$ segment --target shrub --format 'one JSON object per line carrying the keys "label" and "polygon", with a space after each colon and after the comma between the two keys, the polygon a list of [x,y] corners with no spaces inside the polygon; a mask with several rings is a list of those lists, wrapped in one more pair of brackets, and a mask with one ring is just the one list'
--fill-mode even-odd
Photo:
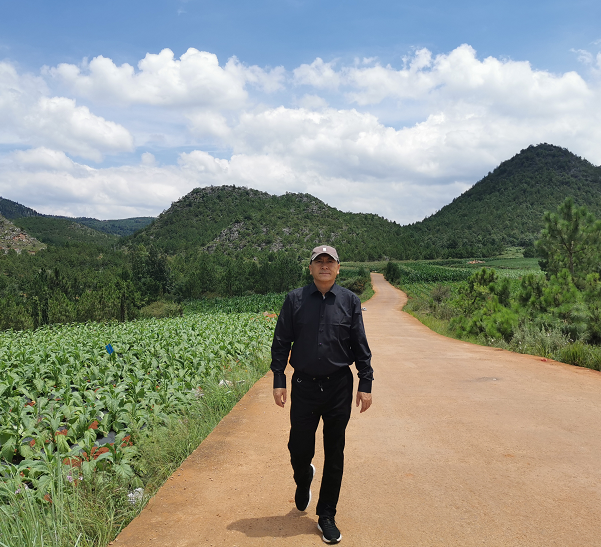
{"label": "shrub", "polygon": [[431,291],[431,297],[433,301],[437,304],[441,304],[441,303],[449,298],[451,294],[451,290],[449,286],[441,284],[437,284]]}
{"label": "shrub", "polygon": [[573,365],[589,368],[596,370],[600,370],[601,358],[601,349],[597,347],[587,345],[581,342],[577,341],[560,349],[555,357],[559,361]]}
{"label": "shrub", "polygon": [[385,269],[384,274],[385,279],[389,282],[393,284],[397,283],[400,279],[401,275],[399,265],[393,262],[388,262]]}
{"label": "shrub", "polygon": [[439,304],[434,304],[431,311],[436,318],[443,320],[450,321],[456,314],[456,310],[452,307],[444,303]]}
{"label": "shrub", "polygon": [[367,282],[367,278],[355,277],[347,280],[341,281],[340,285],[350,290],[356,294],[360,295],[364,290]]}
{"label": "shrub", "polygon": [[513,337],[508,349],[522,353],[532,354],[550,358],[559,354],[562,348],[569,344],[569,338],[563,333],[560,325],[539,325],[528,322],[525,322],[517,326],[514,331]]}
{"label": "shrub", "polygon": [[156,301],[146,306],[140,310],[140,316],[143,318],[162,318],[179,316],[183,314],[183,309],[181,305],[173,302]]}
{"label": "shrub", "polygon": [[490,338],[495,339],[502,339],[508,342],[512,339],[515,328],[518,322],[518,317],[516,313],[500,304],[495,294],[491,300],[487,302],[482,309],[477,310],[469,317],[463,317],[459,318],[458,331],[468,334],[478,335],[483,333]]}
{"label": "shrub", "polygon": [[535,258],[536,256],[536,250],[534,246],[532,245],[528,245],[530,246],[525,247],[523,253],[523,257],[526,258]]}

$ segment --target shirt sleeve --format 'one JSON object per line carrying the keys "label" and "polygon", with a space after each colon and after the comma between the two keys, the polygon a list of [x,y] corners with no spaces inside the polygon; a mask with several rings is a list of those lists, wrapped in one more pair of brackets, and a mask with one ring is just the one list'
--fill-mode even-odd
{"label": "shirt sleeve", "polygon": [[294,339],[292,304],[290,293],[286,297],[277,321],[272,344],[271,351],[272,360],[271,363],[271,369],[274,375],[273,384],[273,388],[286,388],[286,377],[284,372],[287,364],[292,343]]}
{"label": "shirt sleeve", "polygon": [[353,309],[351,331],[351,348],[355,357],[355,363],[358,373],[359,382],[358,391],[366,393],[371,393],[373,379],[373,370],[371,364],[371,353],[366,336],[363,322],[360,299],[356,295],[353,299]]}

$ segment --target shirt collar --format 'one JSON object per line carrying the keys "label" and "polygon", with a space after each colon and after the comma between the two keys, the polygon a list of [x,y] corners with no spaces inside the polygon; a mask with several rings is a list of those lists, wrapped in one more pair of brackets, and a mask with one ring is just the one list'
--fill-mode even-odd
{"label": "shirt collar", "polygon": [[[335,283],[337,282],[335,282],[326,295],[329,293],[336,295],[340,292],[340,286]],[[312,282],[310,286],[310,294],[312,294],[319,291],[314,282]]]}

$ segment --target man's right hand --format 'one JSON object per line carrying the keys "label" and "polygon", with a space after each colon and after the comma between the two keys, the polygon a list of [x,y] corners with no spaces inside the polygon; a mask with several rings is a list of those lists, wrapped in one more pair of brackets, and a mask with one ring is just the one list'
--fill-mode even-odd
{"label": "man's right hand", "polygon": [[277,405],[283,408],[286,402],[287,398],[287,392],[286,388],[277,388],[273,389],[273,394],[276,405]]}

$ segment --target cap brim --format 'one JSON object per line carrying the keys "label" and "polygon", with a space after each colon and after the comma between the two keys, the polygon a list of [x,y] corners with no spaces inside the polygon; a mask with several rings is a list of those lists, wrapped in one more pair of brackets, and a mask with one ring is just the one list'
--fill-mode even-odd
{"label": "cap brim", "polygon": [[313,255],[312,256],[310,260],[311,263],[316,258],[321,255],[327,255],[331,257],[338,262],[339,262],[339,258],[331,253],[322,251]]}

